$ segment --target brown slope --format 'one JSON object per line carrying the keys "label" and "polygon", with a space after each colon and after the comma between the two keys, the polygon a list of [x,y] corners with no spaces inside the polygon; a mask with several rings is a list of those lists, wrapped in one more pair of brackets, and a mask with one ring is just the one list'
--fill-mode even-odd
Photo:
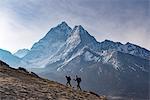
{"label": "brown slope", "polygon": [[88,92],[84,92],[75,90],[71,88],[65,86],[56,82],[55,82],[40,78],[34,76],[29,73],[23,72],[23,71],[11,68],[6,65],[1,63],[0,66],[0,100],[104,100],[99,97]]}

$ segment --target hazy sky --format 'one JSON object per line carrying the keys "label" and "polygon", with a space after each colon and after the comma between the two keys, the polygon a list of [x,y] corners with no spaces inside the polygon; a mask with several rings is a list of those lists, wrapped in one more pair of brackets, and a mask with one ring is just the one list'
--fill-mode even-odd
{"label": "hazy sky", "polygon": [[150,12],[149,3],[150,5],[150,0],[0,0],[0,48],[8,50],[14,52],[22,48],[31,48],[33,44],[44,36],[50,29],[63,21],[67,22],[69,26],[74,27],[74,25],[81,25],[92,35],[99,41],[104,41],[102,40],[109,39],[114,41],[118,41],[123,43],[130,42],[141,46],[146,48],[150,50],[150,35],[148,25],[150,28],[150,22],[148,18]]}

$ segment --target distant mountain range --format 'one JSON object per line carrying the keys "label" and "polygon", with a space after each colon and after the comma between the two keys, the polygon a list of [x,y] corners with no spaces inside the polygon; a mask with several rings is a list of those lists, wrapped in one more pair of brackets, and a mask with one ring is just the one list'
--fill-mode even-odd
{"label": "distant mountain range", "polygon": [[3,50],[0,51],[0,59],[15,67],[22,66],[35,71],[40,75],[47,78],[59,81],[63,83],[64,81],[64,75],[69,75],[73,76],[77,74],[83,78],[82,85],[83,89],[92,90],[96,92],[101,94],[105,94],[113,96],[119,96],[131,98],[141,98],[138,100],[143,100],[148,98],[149,94],[149,76],[150,68],[149,64],[150,60],[150,51],[134,44],[130,43],[123,44],[119,42],[115,42],[108,40],[103,41],[99,42],[92,36],[80,25],[76,26],[72,29],[68,26],[66,22],[63,22],[57,26],[53,28],[47,33],[45,37],[44,37],[34,44],[30,50],[25,50],[15,53],[14,55]]}
{"label": "distant mountain range", "polygon": [[18,50],[16,53],[12,54],[18,57],[21,58],[22,58],[27,55],[27,53],[30,51],[27,49],[22,49]]}
{"label": "distant mountain range", "polygon": [[19,57],[15,56],[11,53],[8,51],[1,49],[0,50],[0,60],[1,60],[7,63],[11,66],[16,67],[18,67],[18,64],[20,64],[21,60]]}

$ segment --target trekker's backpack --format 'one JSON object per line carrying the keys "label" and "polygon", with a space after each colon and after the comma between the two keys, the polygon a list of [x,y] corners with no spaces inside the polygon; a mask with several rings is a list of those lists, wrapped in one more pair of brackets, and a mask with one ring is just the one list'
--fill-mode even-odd
{"label": "trekker's backpack", "polygon": [[81,82],[81,78],[77,78],[77,81],[80,82]]}
{"label": "trekker's backpack", "polygon": [[69,75],[68,80],[71,80],[70,76]]}
{"label": "trekker's backpack", "polygon": [[70,82],[71,78],[70,76],[66,76],[67,80],[69,80]]}

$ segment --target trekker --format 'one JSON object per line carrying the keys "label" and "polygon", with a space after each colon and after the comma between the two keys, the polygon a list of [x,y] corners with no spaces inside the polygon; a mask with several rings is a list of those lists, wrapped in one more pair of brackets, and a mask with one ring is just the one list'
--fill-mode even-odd
{"label": "trekker", "polygon": [[73,80],[77,81],[77,89],[80,89],[81,90],[80,84],[81,82],[81,78],[76,75],[76,79]]}
{"label": "trekker", "polygon": [[66,86],[69,86],[67,85],[71,86],[71,77],[69,76],[65,76],[67,80]]}

